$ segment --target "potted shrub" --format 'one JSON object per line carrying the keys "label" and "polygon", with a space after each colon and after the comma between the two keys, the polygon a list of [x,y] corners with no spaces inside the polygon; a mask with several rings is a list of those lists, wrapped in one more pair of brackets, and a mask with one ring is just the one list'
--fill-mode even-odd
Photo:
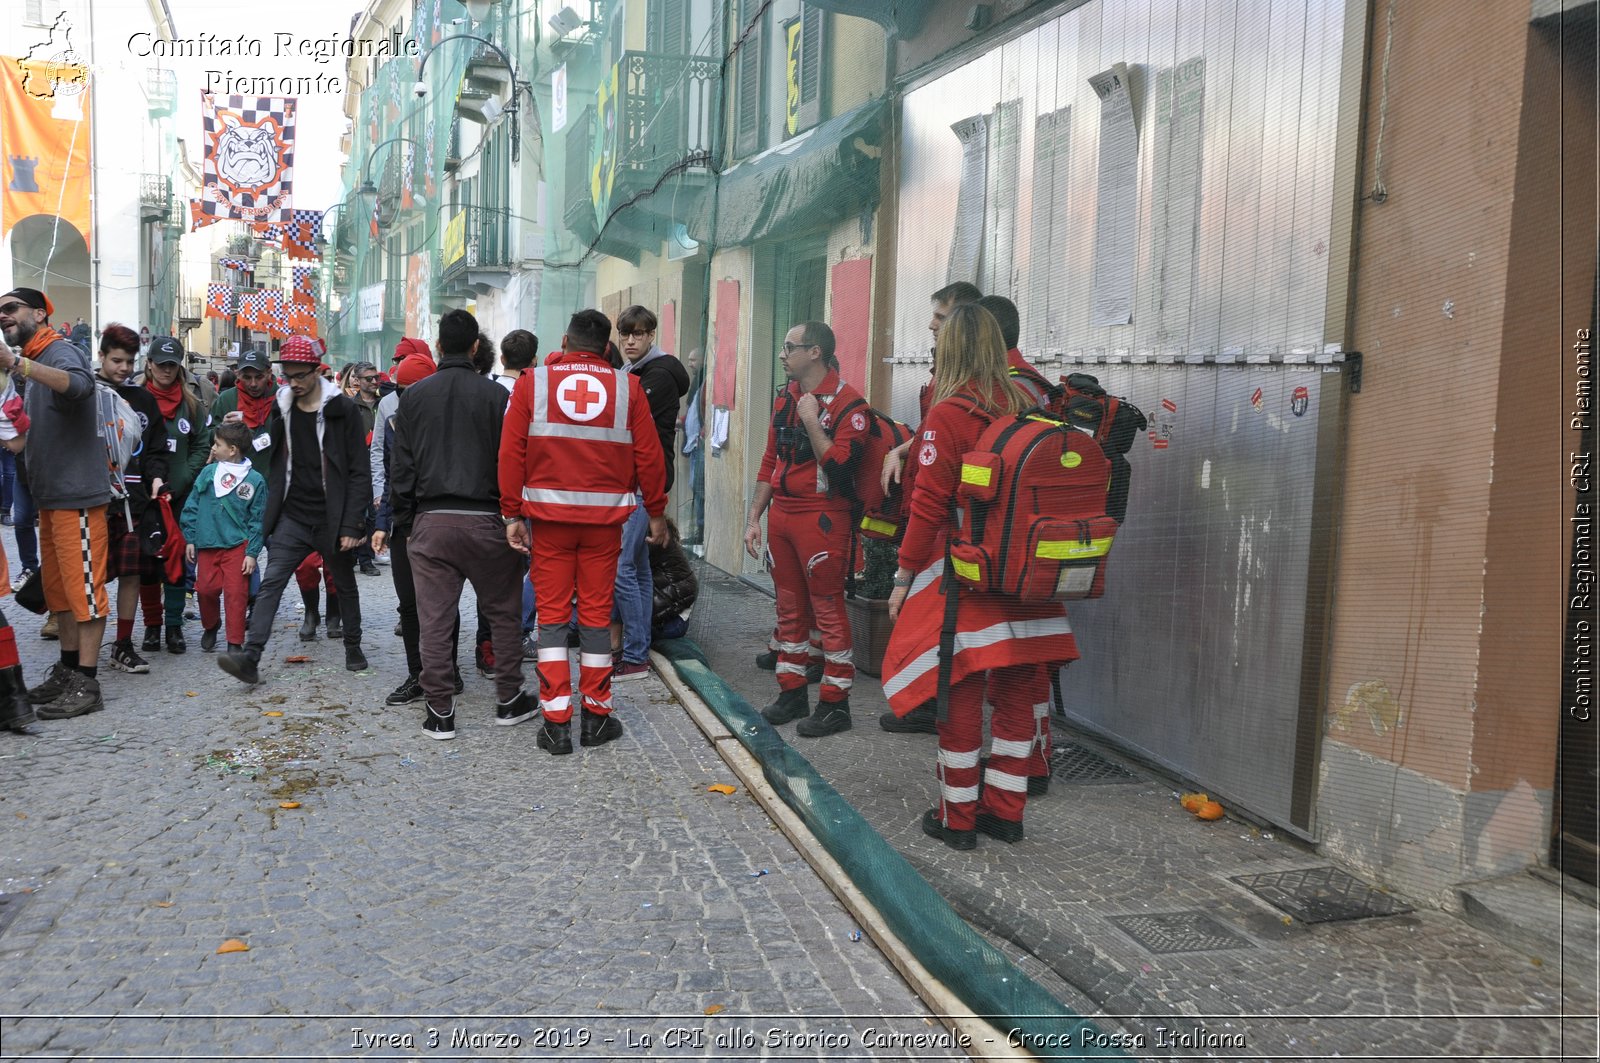
{"label": "potted shrub", "polygon": [[852,632],[854,665],[858,670],[874,677],[879,676],[892,625],[887,612],[888,600],[893,587],[893,579],[897,566],[897,545],[884,540],[862,537],[860,541],[863,564],[862,574],[855,583],[854,592],[846,596],[846,609]]}

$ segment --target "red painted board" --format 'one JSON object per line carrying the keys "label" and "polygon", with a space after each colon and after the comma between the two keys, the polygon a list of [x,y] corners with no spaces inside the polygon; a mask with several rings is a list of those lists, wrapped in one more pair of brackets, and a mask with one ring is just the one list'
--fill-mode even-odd
{"label": "red painted board", "polygon": [[732,408],[734,404],[737,377],[740,285],[738,281],[725,280],[717,282],[716,293],[715,334],[712,405]]}
{"label": "red painted board", "polygon": [[870,334],[871,256],[840,261],[831,271],[831,324],[836,338],[836,355],[840,363],[841,377],[865,394],[868,390],[867,371],[867,356]]}
{"label": "red painted board", "polygon": [[678,354],[676,310],[676,300],[665,302],[658,316],[658,327],[656,341],[658,346],[667,354],[674,355]]}

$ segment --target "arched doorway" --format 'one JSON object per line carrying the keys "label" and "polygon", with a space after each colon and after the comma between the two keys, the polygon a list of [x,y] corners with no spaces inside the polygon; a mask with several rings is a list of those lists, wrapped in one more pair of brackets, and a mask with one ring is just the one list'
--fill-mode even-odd
{"label": "arched doorway", "polygon": [[50,296],[56,310],[52,323],[65,329],[80,316],[93,325],[90,260],[85,237],[69,222],[51,215],[34,215],[17,222],[10,234],[13,285],[40,289]]}

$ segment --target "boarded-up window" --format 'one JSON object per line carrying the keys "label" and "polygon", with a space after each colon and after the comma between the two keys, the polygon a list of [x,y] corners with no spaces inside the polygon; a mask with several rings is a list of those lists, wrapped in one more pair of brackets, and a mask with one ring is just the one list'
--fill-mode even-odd
{"label": "boarded-up window", "polygon": [[798,76],[799,84],[799,106],[797,128],[803,130],[818,124],[822,119],[827,13],[806,3],[802,6],[801,25],[801,44]]}
{"label": "boarded-up window", "polygon": [[740,156],[754,154],[762,148],[762,109],[764,33],[761,14],[764,6],[757,0],[739,0],[740,19],[735,30],[737,96],[736,103],[735,153]]}

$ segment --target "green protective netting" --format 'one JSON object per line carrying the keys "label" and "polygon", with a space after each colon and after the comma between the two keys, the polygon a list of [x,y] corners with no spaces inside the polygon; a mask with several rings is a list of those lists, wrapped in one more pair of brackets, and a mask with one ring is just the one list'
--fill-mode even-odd
{"label": "green protective netting", "polygon": [[1124,1052],[1096,1044],[1103,1039],[1094,1024],[1070,1011],[968,925],[907,861],[874,830],[853,807],[738,694],[710,669],[705,654],[692,639],[656,642],[654,649],[669,659],[676,670],[762,766],[767,782],[802,820],[923,966],[979,1016],[1041,1058],[1128,1058]]}

